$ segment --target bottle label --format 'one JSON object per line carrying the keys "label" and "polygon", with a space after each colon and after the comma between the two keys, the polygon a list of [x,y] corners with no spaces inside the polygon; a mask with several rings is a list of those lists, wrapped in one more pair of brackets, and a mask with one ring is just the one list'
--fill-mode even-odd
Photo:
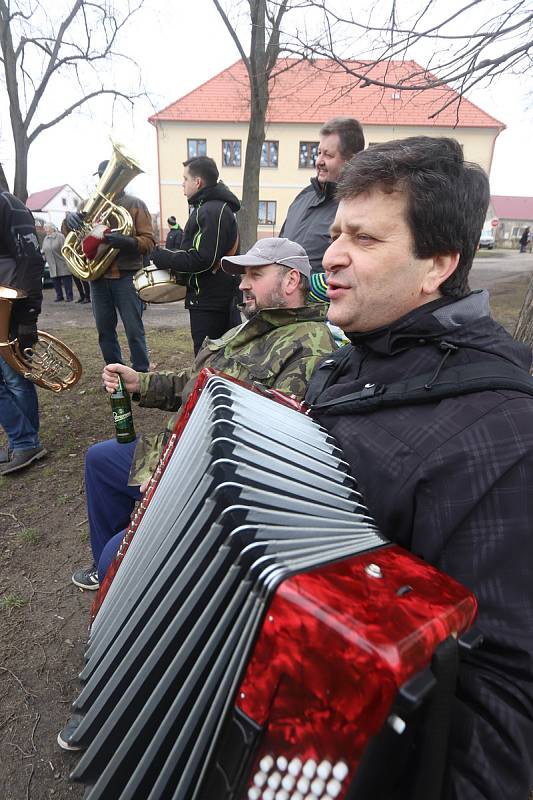
{"label": "bottle label", "polygon": [[115,424],[124,422],[129,421],[132,417],[132,411],[113,411],[113,416]]}

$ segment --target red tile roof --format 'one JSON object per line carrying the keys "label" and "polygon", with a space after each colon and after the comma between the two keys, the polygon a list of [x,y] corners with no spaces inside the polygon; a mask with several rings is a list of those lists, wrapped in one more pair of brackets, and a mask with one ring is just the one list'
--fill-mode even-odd
{"label": "red tile roof", "polygon": [[[353,86],[349,75],[331,60],[318,59],[312,63],[288,59],[279,62],[277,74],[271,80],[271,93],[267,121],[273,123],[321,123],[334,116],[353,116],[365,125],[413,125],[505,128],[504,124],[463,98],[460,103],[454,102],[436,117],[430,118],[437,109],[450,99],[460,97],[450,88],[429,89],[422,92],[400,91],[373,86]],[[249,86],[245,64],[240,60],[151,117],[151,122],[172,120],[210,122],[226,121],[245,122],[249,121]],[[391,84],[406,80],[413,70],[424,70],[413,61],[378,62],[364,65],[371,78],[386,77]]]}
{"label": "red tile roof", "polygon": [[26,205],[31,211],[42,211],[45,206],[64,188],[65,184],[63,185],[33,193],[27,198]]}
{"label": "red tile roof", "polygon": [[496,216],[500,219],[533,221],[533,197],[495,196],[491,195],[491,203]]}

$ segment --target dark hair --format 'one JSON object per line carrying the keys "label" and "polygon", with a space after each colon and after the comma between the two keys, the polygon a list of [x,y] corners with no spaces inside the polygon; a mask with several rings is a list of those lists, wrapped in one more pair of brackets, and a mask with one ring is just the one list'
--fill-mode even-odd
{"label": "dark hair", "polygon": [[365,148],[365,141],[363,131],[360,123],[356,119],[348,117],[336,117],[329,120],[320,128],[319,135],[324,136],[335,134],[339,136],[341,156],[346,160]]}
{"label": "dark hair", "polygon": [[215,162],[212,158],[205,156],[198,156],[200,157],[191,158],[183,162],[183,166],[189,168],[189,172],[195,177],[201,178],[206,186],[213,186],[218,182],[219,176],[219,172]]}
{"label": "dark hair", "polygon": [[455,139],[420,136],[376,144],[348,162],[344,167],[337,186],[338,200],[349,199],[376,188],[386,193],[403,192],[407,199],[407,221],[412,236],[414,253],[419,259],[459,252],[459,260],[457,270],[438,287],[443,295],[459,298],[469,293],[468,277],[485,219],[490,197],[488,177],[479,165],[464,161],[461,145]]}

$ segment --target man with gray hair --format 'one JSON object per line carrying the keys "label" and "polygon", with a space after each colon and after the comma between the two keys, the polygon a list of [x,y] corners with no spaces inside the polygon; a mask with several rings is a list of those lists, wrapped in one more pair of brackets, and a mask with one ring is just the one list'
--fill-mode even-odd
{"label": "man with gray hair", "polygon": [[280,231],[280,235],[300,244],[308,254],[312,269],[311,284],[311,300],[327,302],[325,293],[326,287],[322,262],[323,255],[330,243],[330,228],[335,218],[338,202],[335,197],[337,180],[345,163],[366,146],[362,127],[356,119],[348,117],[337,117],[331,119],[322,126],[319,132],[319,143],[316,164],[317,175],[311,179],[309,186],[299,193],[289,207],[286,219]]}

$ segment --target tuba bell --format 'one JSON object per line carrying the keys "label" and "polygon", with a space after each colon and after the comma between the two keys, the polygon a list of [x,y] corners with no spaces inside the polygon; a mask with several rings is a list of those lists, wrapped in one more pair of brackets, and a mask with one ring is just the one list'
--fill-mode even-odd
{"label": "tuba bell", "polygon": [[9,324],[13,302],[27,296],[24,291],[8,287],[0,286],[0,355],[12,368],[37,385],[58,393],[75,385],[80,379],[82,372],[81,363],[74,353],[59,339],[43,331],[38,331],[38,340],[33,346],[22,351],[17,339],[9,340]]}
{"label": "tuba bell", "polygon": [[128,237],[133,232],[133,223],[130,213],[124,208],[114,203],[115,198],[135,176],[143,172],[135,158],[126,153],[122,145],[112,142],[113,150],[111,158],[94,191],[81,210],[84,216],[84,221],[80,229],[68,233],[61,251],[71,272],[80,279],[90,281],[100,278],[106,271],[117,255],[118,249],[109,247],[102,249],[103,253],[91,261],[86,257],[82,248],[83,239],[90,233],[95,224],[103,224]]}

